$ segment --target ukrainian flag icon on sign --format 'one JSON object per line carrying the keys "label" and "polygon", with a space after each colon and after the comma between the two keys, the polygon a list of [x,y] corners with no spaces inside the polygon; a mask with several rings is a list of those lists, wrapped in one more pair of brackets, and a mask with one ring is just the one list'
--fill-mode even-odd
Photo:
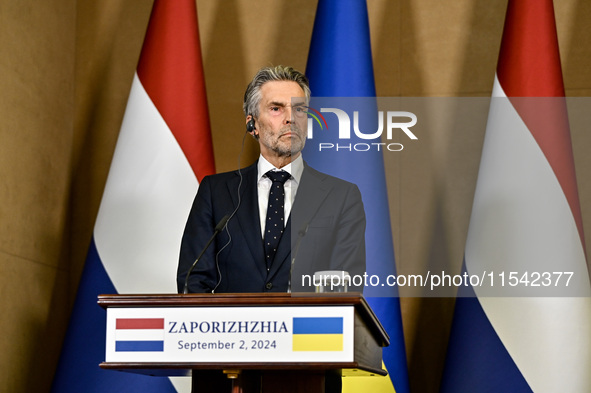
{"label": "ukrainian flag icon on sign", "polygon": [[343,351],[343,317],[293,317],[293,351]]}

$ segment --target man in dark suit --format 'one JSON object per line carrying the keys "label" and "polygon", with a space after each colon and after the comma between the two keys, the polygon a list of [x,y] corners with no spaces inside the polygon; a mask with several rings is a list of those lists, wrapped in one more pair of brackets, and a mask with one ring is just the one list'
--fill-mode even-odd
{"label": "man in dark suit", "polygon": [[[257,73],[247,88],[244,98],[247,131],[259,141],[261,155],[255,164],[241,170],[204,177],[188,218],[182,241],[177,279],[179,292],[182,292],[187,272],[213,233],[217,223],[226,215],[232,214],[227,225],[201,259],[189,278],[189,292],[258,292],[315,291],[309,278],[314,272],[329,270],[346,271],[352,276],[362,276],[365,271],[365,216],[360,193],[355,185],[317,171],[307,165],[301,155],[307,133],[307,119],[306,110],[310,95],[307,77],[290,67],[277,66],[264,68]],[[269,255],[264,241],[267,221],[275,219],[267,216],[270,187],[275,188],[268,172],[285,172],[282,229]],[[363,286],[357,286],[354,290],[361,291]],[[292,251],[296,261],[292,264]]]}
{"label": "man in dark suit", "polygon": [[[247,131],[259,141],[261,155],[256,163],[241,170],[205,177],[201,183],[188,218],[182,241],[177,278],[179,292],[183,292],[187,273],[225,215],[230,215],[230,219],[203,256],[189,277],[188,292],[198,293],[315,291],[312,280],[303,283],[304,276],[311,277],[315,272],[329,270],[346,271],[353,277],[365,274],[365,215],[359,189],[355,185],[319,172],[311,168],[303,161],[301,153],[307,134],[307,119],[306,110],[310,97],[308,82],[304,75],[290,67],[277,66],[260,69],[247,88],[244,98],[244,109]],[[230,385],[228,381],[219,371],[193,371],[193,391],[215,391],[222,384]],[[325,392],[341,392],[341,381],[338,373],[326,372]],[[256,372],[248,372],[252,381],[261,381]],[[364,285],[359,285],[352,290],[362,291]],[[256,382],[254,391],[260,391]]]}

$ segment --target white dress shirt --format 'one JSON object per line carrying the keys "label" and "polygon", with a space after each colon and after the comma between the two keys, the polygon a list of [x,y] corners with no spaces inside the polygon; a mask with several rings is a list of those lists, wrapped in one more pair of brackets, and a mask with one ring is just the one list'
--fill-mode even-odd
{"label": "white dress shirt", "polygon": [[289,173],[291,176],[284,185],[285,194],[284,215],[285,219],[284,222],[286,225],[295,198],[298,186],[300,182],[303,171],[303,160],[301,154],[293,162],[280,169],[276,168],[261,155],[259,158],[257,166],[258,179],[257,184],[259,212],[261,232],[261,238],[264,238],[265,223],[267,211],[269,192],[273,182],[264,175],[270,170],[278,171],[283,170]]}

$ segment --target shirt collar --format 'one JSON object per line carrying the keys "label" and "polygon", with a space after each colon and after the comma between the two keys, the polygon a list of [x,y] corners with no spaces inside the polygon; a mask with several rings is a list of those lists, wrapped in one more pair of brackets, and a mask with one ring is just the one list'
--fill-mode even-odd
{"label": "shirt collar", "polygon": [[303,172],[304,166],[301,153],[296,159],[287,165],[280,169],[275,167],[261,155],[260,156],[257,165],[258,181],[270,170],[284,170],[290,174],[292,179],[296,181],[299,184]]}

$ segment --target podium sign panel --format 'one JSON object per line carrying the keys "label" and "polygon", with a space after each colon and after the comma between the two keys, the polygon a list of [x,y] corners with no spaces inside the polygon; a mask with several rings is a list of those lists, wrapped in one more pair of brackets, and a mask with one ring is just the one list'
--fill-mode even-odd
{"label": "podium sign panel", "polygon": [[198,363],[251,362],[354,362],[354,306],[317,306],[307,307],[295,306],[279,307],[159,307],[107,308],[106,362],[154,362],[162,364],[184,362]]}
{"label": "podium sign panel", "polygon": [[187,375],[193,370],[251,370],[303,372],[307,377],[312,373],[334,371],[344,375],[387,375],[382,368],[382,347],[389,345],[388,336],[362,295],[357,293],[292,295],[285,293],[266,294],[112,295],[99,295],[98,303],[107,310],[105,362],[100,364],[101,368],[153,375]]}

